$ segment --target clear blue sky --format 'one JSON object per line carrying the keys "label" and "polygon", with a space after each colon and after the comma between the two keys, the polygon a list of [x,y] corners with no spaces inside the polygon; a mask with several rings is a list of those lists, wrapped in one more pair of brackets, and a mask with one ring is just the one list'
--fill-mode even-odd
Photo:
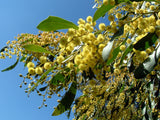
{"label": "clear blue sky", "polygon": [[[58,16],[76,23],[79,18],[85,18],[89,15],[93,15],[95,11],[91,8],[94,5],[93,0],[15,0],[3,0],[0,4],[0,48],[6,45],[7,40],[14,40],[14,37],[21,33],[30,33],[37,34],[39,30],[35,28],[41,21],[45,19],[50,15],[54,16]],[[53,102],[57,100],[56,96],[51,99],[47,101],[48,107],[43,107],[42,109],[38,109],[38,106],[40,106],[43,99],[36,94],[37,93],[32,93],[28,99],[27,95],[23,92],[25,87],[21,88],[18,87],[21,82],[22,82],[22,78],[18,77],[19,73],[25,73],[26,70],[24,70],[23,64],[19,64],[14,70],[6,72],[0,72],[0,120],[66,120],[67,118],[64,114],[60,116],[56,117],[52,117],[51,115],[53,111],[53,106],[56,106],[57,102]],[[12,64],[16,60],[12,59],[7,59],[5,60],[0,60],[0,70],[5,68]],[[73,118],[73,114],[70,119]]]}

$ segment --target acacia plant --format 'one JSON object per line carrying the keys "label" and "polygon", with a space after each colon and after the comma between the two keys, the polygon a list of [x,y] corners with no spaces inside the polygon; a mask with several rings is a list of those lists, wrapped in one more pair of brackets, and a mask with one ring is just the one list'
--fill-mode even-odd
{"label": "acacia plant", "polygon": [[[78,20],[77,25],[60,17],[50,16],[39,24],[37,27],[40,31],[38,35],[30,34],[22,34],[18,36],[16,40],[7,42],[7,46],[1,49],[1,59],[5,59],[7,57],[12,58],[12,55],[16,55],[17,59],[16,63],[1,71],[3,72],[13,69],[19,62],[23,62],[28,69],[28,73],[25,75],[19,74],[24,79],[20,87],[24,84],[29,83],[25,91],[29,94],[35,90],[44,99],[41,107],[46,106],[46,98],[50,98],[56,94],[60,97],[62,97],[57,106],[54,110],[52,116],[56,116],[68,111],[68,117],[70,114],[72,108],[75,116],[74,120],[136,120],[157,120],[160,116],[160,38],[160,4],[159,0],[148,0],[144,1],[140,0],[95,0],[97,10],[93,17],[89,16],[85,20],[81,18]],[[99,18],[104,16],[109,18],[102,23],[96,22]],[[82,93],[76,98],[75,98],[77,91]],[[67,32],[59,32],[63,29],[68,29]],[[109,25],[106,24],[108,20],[110,21]],[[66,93],[63,95],[59,93]]]}

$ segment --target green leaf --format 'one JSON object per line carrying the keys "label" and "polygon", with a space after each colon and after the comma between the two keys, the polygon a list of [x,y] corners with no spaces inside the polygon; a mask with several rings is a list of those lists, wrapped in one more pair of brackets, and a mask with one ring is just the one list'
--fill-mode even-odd
{"label": "green leaf", "polygon": [[30,45],[26,45],[22,46],[24,49],[32,52],[45,53],[49,54],[53,56],[55,55],[51,52],[40,46],[32,44],[28,44]]}
{"label": "green leaf", "polygon": [[21,62],[27,58],[25,56],[21,56],[23,57],[20,59],[20,63]]}
{"label": "green leaf", "polygon": [[[115,32],[111,39],[110,41],[111,41],[122,35],[123,35],[124,31],[124,24],[123,27],[122,25],[116,33]],[[127,37],[128,39],[128,35],[127,33]]]}
{"label": "green leaf", "polygon": [[123,84],[119,91],[119,93],[123,92],[123,91],[125,87],[125,85]]}
{"label": "green leaf", "polygon": [[134,71],[135,70],[135,66],[133,60],[133,55],[135,54],[132,54],[129,62],[128,63],[130,64],[126,65],[129,67],[129,71],[130,73]]}
{"label": "green leaf", "polygon": [[[152,51],[154,52],[150,55],[149,56],[148,58],[144,60],[144,62],[140,64],[134,72],[134,76],[136,79],[140,79],[146,77],[146,75],[150,73],[154,68],[157,64],[158,60],[160,56],[160,45],[154,50],[156,51]],[[156,56],[157,55],[159,56]]]}
{"label": "green leaf", "polygon": [[104,4],[99,8],[98,8],[93,17],[93,22],[97,20],[101,17],[105,15],[106,13],[107,12],[114,7],[115,6],[113,6],[109,4],[110,5],[104,5]]}
{"label": "green leaf", "polygon": [[82,120],[86,120],[87,116],[88,115],[84,115],[82,119]]}
{"label": "green leaf", "polygon": [[14,67],[18,64],[19,60],[19,57],[16,62],[14,64],[7,68],[1,71],[2,72],[12,70],[14,68],[16,68]]}
{"label": "green leaf", "polygon": [[71,114],[72,107],[71,106],[67,114],[67,118],[69,119]]}
{"label": "green leaf", "polygon": [[113,53],[113,57],[107,61],[107,65],[111,65],[109,64],[111,63],[115,60],[117,56],[120,51],[120,47],[121,45],[125,44],[126,41],[128,37],[128,34],[127,36],[123,42],[121,43],[123,44],[121,44],[116,48],[114,49],[112,55]]}
{"label": "green leaf", "polygon": [[133,47],[132,43],[124,52],[121,58],[120,63],[121,65],[123,61],[127,54],[132,51]]}
{"label": "green leaf", "polygon": [[133,47],[138,50],[142,51],[145,50],[154,44],[158,38],[158,36],[154,33],[148,33],[146,36],[141,39],[135,44],[134,45]]}
{"label": "green leaf", "polygon": [[140,64],[136,70],[134,72],[134,77],[137,79],[139,79],[144,78],[148,73],[149,75],[149,71],[148,71],[144,68],[143,64]]}
{"label": "green leaf", "polygon": [[117,56],[120,50],[120,47],[118,47],[114,49],[112,55],[113,53],[113,57],[111,59],[107,60],[107,65],[111,65],[109,64],[112,63],[114,59],[116,59]]}
{"label": "green leaf", "polygon": [[0,52],[2,52],[6,50],[4,49],[9,47],[8,46],[6,46],[4,47],[0,50]]}
{"label": "green leaf", "polygon": [[[139,2],[144,0],[142,0],[129,0],[133,2],[134,1]],[[151,1],[149,2],[153,1],[157,2],[157,0],[145,0],[146,1]]]}
{"label": "green leaf", "polygon": [[66,92],[60,103],[55,109],[52,114],[52,116],[57,116],[63,113],[67,110],[71,108],[70,107],[74,100],[76,93],[77,89],[77,85],[76,82],[73,82],[71,85],[70,89],[68,89],[70,90]]}
{"label": "green leaf", "polygon": [[39,91],[45,91],[48,86],[46,86],[41,88],[40,87]]}
{"label": "green leaf", "polygon": [[102,57],[104,61],[107,61],[108,58],[112,49],[114,42],[115,41],[109,41],[105,47],[103,49],[102,53]]}
{"label": "green leaf", "polygon": [[42,75],[40,78],[33,87],[29,89],[28,94],[32,91],[39,85],[41,81],[45,79],[45,77],[56,67],[54,66],[48,70],[44,73]]}
{"label": "green leaf", "polygon": [[62,73],[58,73],[54,76],[53,77],[51,80],[51,84],[56,85],[60,84],[58,83],[60,82],[64,82],[65,81],[65,77]]}
{"label": "green leaf", "polygon": [[54,31],[62,29],[66,29],[71,28],[78,29],[78,27],[73,23],[64,19],[54,16],[49,16],[49,17],[40,23],[37,27],[39,30],[46,31]]}
{"label": "green leaf", "polygon": [[148,96],[148,104],[150,108],[151,110],[152,108],[151,101],[152,101],[150,96]]}
{"label": "green leaf", "polygon": [[[102,55],[103,60],[106,61],[108,58],[112,49],[114,43],[114,39],[115,39],[120,36],[123,35],[124,31],[124,26],[125,25],[121,26],[117,32],[113,35],[111,39],[105,47],[103,48]],[[114,49],[113,54],[112,60],[111,58],[107,63],[108,65],[117,57],[119,50],[120,52],[120,47],[119,49],[120,45],[118,48]],[[126,41],[128,37],[128,33],[127,36],[125,40],[124,40],[122,44],[124,44]]]}

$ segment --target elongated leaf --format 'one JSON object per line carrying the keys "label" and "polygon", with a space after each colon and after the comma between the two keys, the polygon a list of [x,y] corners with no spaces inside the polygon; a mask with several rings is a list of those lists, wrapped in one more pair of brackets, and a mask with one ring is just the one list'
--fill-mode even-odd
{"label": "elongated leaf", "polygon": [[31,44],[27,45],[25,45],[22,47],[26,50],[33,52],[43,53],[47,53],[53,56],[54,56],[54,54],[42,47],[37,45]]}
{"label": "elongated leaf", "polygon": [[[126,2],[131,3],[129,2],[134,0],[115,0],[115,5],[113,6],[109,4],[108,5],[104,5],[104,4],[99,8],[98,8],[93,17],[93,21],[95,21],[99,19],[101,17],[102,17],[111,9],[116,5],[120,4],[121,3],[125,3],[123,2],[128,3]],[[138,1],[139,2],[140,1],[144,1],[142,0],[135,0],[133,1]],[[145,0],[148,1],[154,1],[152,0]],[[122,18],[122,20],[126,19],[124,18],[126,17]],[[160,3],[159,1],[155,1],[159,3]],[[127,14],[126,18],[128,16]]]}
{"label": "elongated leaf", "polygon": [[[113,35],[111,39],[105,47],[103,48],[102,55],[103,60],[106,61],[108,58],[112,49],[114,41],[114,39],[118,37],[119,36],[123,35],[124,31],[124,25],[121,27],[120,27],[118,31]],[[112,62],[114,60],[118,53],[119,49],[120,48],[118,48],[114,50],[114,58],[107,63],[108,64]],[[128,34],[127,37],[128,39]],[[124,45],[124,42],[123,43]]]}
{"label": "elongated leaf", "polygon": [[2,52],[6,50],[4,49],[9,47],[8,46],[6,46],[4,47],[0,50],[0,52]]}
{"label": "elongated leaf", "polygon": [[111,65],[109,64],[112,63],[114,59],[116,59],[117,56],[120,50],[120,47],[118,47],[114,49],[112,55],[113,53],[113,57],[111,59],[107,60],[107,65]]}
{"label": "elongated leaf", "polygon": [[158,45],[154,52],[150,55],[149,56],[144,62],[140,64],[138,68],[135,70],[134,75],[136,79],[140,79],[146,77],[146,75],[150,73],[154,68],[155,67],[160,56],[160,43],[159,46]]}
{"label": "elongated leaf", "polygon": [[114,41],[109,41],[105,47],[103,49],[102,53],[102,57],[104,61],[107,61],[108,58],[112,49]]}
{"label": "elongated leaf", "polygon": [[104,4],[98,9],[97,10],[94,15],[93,17],[93,21],[99,20],[98,19],[106,14],[106,12],[107,12],[114,7],[115,6],[113,6],[109,4],[110,5],[104,5]]}
{"label": "elongated leaf", "polygon": [[7,68],[1,71],[2,72],[12,70],[14,68],[15,68],[19,61],[19,57],[16,62],[14,64]]}
{"label": "elongated leaf", "polygon": [[42,91],[45,91],[47,87],[47,86],[43,87],[38,90]]}
{"label": "elongated leaf", "polygon": [[68,109],[67,117],[69,120],[71,113],[72,107],[70,107],[69,111]]}
{"label": "elongated leaf", "polygon": [[125,87],[125,85],[123,84],[119,91],[119,93],[123,92],[123,91]]}
{"label": "elongated leaf", "polygon": [[27,58],[25,56],[21,56],[23,57],[20,59],[20,63],[21,62]]}
{"label": "elongated leaf", "polygon": [[52,116],[56,116],[61,114],[65,112],[66,110],[70,109],[70,107],[74,100],[76,93],[77,89],[77,85],[74,81],[71,85],[70,89],[68,89],[70,90],[66,92],[59,105],[57,106],[52,114]]}
{"label": "elongated leaf", "polygon": [[36,88],[40,83],[44,78],[45,80],[45,77],[56,67],[54,66],[48,70],[44,73],[42,75],[38,81],[36,83],[30,90],[29,88],[28,94]]}
{"label": "elongated leaf", "polygon": [[[143,1],[143,0],[129,0],[133,2],[134,1],[138,2]],[[154,1],[158,1],[156,0],[145,0],[146,1],[151,1],[149,2]]]}
{"label": "elongated leaf", "polygon": [[84,115],[82,119],[82,120],[86,120],[87,116],[88,115]]}
{"label": "elongated leaf", "polygon": [[54,16],[49,16],[49,17],[40,23],[37,27],[39,30],[46,31],[54,31],[62,29],[66,29],[71,28],[78,29],[78,27],[73,23],[64,19]]}
{"label": "elongated leaf", "polygon": [[[124,31],[124,24],[123,27],[122,25],[116,33],[115,32],[111,39],[110,41],[111,41],[122,35],[123,35]],[[128,38],[128,35],[127,36]]]}
{"label": "elongated leaf", "polygon": [[123,42],[121,43],[123,44],[121,44],[116,48],[114,49],[112,55],[113,53],[113,57],[107,61],[107,65],[111,65],[109,64],[111,63],[115,60],[117,56],[120,51],[120,47],[121,45],[125,44],[126,41],[128,37],[128,34],[127,36]]}
{"label": "elongated leaf", "polygon": [[65,78],[65,76],[63,74],[59,73],[58,73],[54,76],[53,77],[51,80],[51,84],[56,85],[58,85],[60,81],[61,82],[64,82]]}
{"label": "elongated leaf", "polygon": [[133,50],[133,45],[131,44],[125,51],[122,56],[120,62],[121,65],[123,61],[127,54]]}
{"label": "elongated leaf", "polygon": [[130,73],[134,71],[135,67],[133,60],[133,57],[134,53],[131,57],[131,58],[128,63],[127,66],[129,69],[129,71]]}
{"label": "elongated leaf", "polygon": [[[120,4],[121,3],[125,3],[123,2],[128,3],[126,2],[130,3],[130,1],[134,1],[132,0],[115,0],[115,5],[113,6],[109,4],[108,5],[104,5],[104,4],[99,8],[98,8],[93,17],[93,21],[95,21],[99,19],[101,17],[102,17],[111,9],[116,5]],[[123,18],[120,19],[124,20],[125,18],[125,17],[129,16],[127,15]],[[142,0],[134,0],[135,1],[139,1],[137,2],[142,1],[144,0]],[[152,0],[145,0],[148,1],[154,1]],[[156,2],[160,3],[157,1],[156,1]]]}
{"label": "elongated leaf", "polygon": [[145,50],[154,44],[158,38],[158,36],[154,33],[148,33],[147,35],[137,42],[134,46],[135,49],[143,51],[141,50]]}

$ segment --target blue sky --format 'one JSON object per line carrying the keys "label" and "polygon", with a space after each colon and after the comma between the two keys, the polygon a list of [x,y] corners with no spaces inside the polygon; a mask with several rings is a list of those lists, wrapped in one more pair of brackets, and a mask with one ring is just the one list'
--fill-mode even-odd
{"label": "blue sky", "polygon": [[[42,20],[46,19],[49,15],[61,17],[70,21],[77,23],[79,18],[85,18],[89,15],[93,16],[95,10],[92,9],[93,3],[94,0],[36,0],[15,0],[17,1],[11,0],[3,0],[0,4],[0,48],[5,47],[7,40],[14,40],[14,37],[21,33],[29,33],[38,34],[38,30],[36,27]],[[25,74],[25,70],[24,69],[23,64],[19,64],[14,70],[6,72],[0,72],[0,120],[66,120],[67,118],[64,114],[60,116],[56,117],[52,117],[51,115],[53,111],[53,106],[56,106],[57,102],[56,103],[57,97],[53,95],[52,99],[47,100],[48,107],[43,107],[42,109],[38,109],[42,102],[42,98],[37,95],[36,93],[32,93],[28,99],[27,95],[23,92],[25,87],[21,88],[18,87],[22,80],[19,76],[20,73]],[[9,66],[15,62],[15,59],[7,59],[5,60],[0,60],[0,70],[1,70]],[[73,118],[73,114],[70,119]]]}

